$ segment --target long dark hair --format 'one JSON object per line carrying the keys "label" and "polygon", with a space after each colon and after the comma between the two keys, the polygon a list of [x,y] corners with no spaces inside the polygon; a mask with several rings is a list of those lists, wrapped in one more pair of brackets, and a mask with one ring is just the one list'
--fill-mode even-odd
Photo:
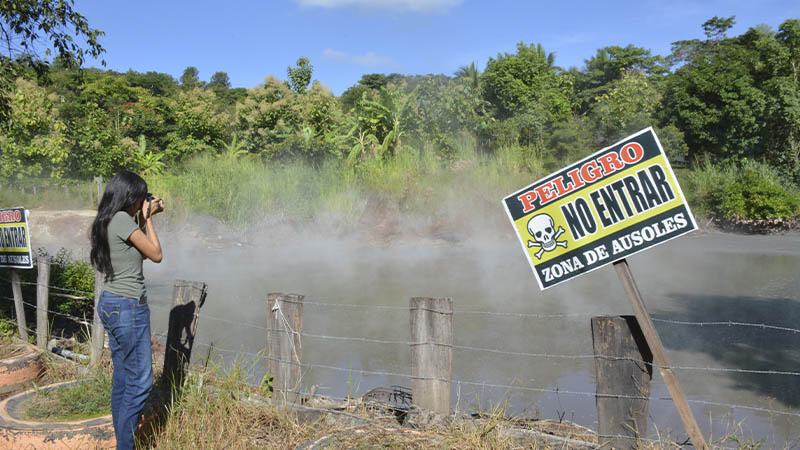
{"label": "long dark hair", "polygon": [[138,175],[130,171],[125,170],[118,173],[109,181],[98,207],[98,211],[91,228],[91,248],[90,257],[92,264],[108,278],[113,277],[113,269],[110,256],[110,250],[108,238],[108,224],[116,213],[120,211],[127,211],[146,195],[148,189],[145,181]]}

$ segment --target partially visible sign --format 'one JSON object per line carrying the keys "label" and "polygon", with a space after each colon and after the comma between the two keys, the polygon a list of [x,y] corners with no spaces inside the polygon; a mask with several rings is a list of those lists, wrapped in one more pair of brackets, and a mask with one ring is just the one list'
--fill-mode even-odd
{"label": "partially visible sign", "polygon": [[21,207],[16,208],[0,209],[0,267],[23,268],[33,268],[33,263],[28,228],[28,211]]}
{"label": "partially visible sign", "polygon": [[527,187],[505,198],[503,202],[509,217],[514,226],[541,289],[548,288],[694,230],[697,226],[664,152],[652,128],[647,128],[546,177]]}

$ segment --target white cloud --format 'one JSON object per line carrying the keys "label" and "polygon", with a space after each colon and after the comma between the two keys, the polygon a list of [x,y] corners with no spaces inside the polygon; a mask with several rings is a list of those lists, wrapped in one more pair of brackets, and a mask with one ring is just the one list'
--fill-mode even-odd
{"label": "white cloud", "polygon": [[360,65],[367,66],[394,65],[394,61],[390,57],[378,54],[374,52],[368,52],[361,56],[353,56],[352,58],[353,62]]}
{"label": "white cloud", "polygon": [[378,9],[398,11],[423,12],[443,12],[461,4],[464,0],[296,0],[301,6],[312,7],[334,8],[355,6],[367,9]]}
{"label": "white cloud", "polygon": [[370,67],[381,66],[393,66],[397,64],[390,57],[373,52],[368,52],[362,55],[350,55],[344,52],[328,48],[323,50],[323,59],[333,61]]}
{"label": "white cloud", "polygon": [[328,60],[337,61],[343,62],[348,60],[349,58],[346,53],[328,48],[323,50],[323,58]]}

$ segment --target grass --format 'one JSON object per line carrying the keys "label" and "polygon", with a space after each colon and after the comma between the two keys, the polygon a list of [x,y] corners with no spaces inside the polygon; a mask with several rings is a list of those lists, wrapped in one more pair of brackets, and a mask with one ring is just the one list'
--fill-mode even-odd
{"label": "grass", "polygon": [[[167,409],[162,423],[139,443],[140,449],[218,449],[233,450],[297,448],[310,442],[317,442],[318,448],[457,449],[496,449],[519,448],[534,449],[555,448],[535,442],[525,430],[535,430],[590,442],[597,442],[590,430],[569,423],[553,420],[537,421],[508,419],[502,406],[473,418],[424,424],[420,421],[411,426],[399,425],[393,413],[352,399],[334,410],[326,410],[314,419],[305,419],[258,396],[260,389],[249,387],[245,381],[249,367],[240,358],[229,369],[221,370],[223,362],[219,360],[205,369],[200,368],[190,373],[185,382],[182,393]],[[637,441],[637,448],[650,449],[680,448],[669,435],[659,434],[658,439]],[[736,433],[730,433],[711,445],[733,445],[743,449],[759,448],[759,442],[738,438]]]}
{"label": "grass", "polygon": [[24,416],[34,420],[59,422],[64,421],[77,421],[110,414],[110,402],[112,379],[110,374],[102,370],[96,372],[94,376],[75,385],[59,389],[47,390],[37,388],[36,393],[31,399],[27,401],[23,411]]}
{"label": "grass", "polygon": [[[195,213],[208,214],[241,231],[264,225],[330,222],[347,225],[362,224],[367,217],[401,215],[435,221],[440,218],[461,222],[467,217],[488,217],[501,210],[500,199],[539,179],[560,165],[527,147],[515,145],[500,148],[491,155],[478,152],[473,138],[461,135],[456,141],[456,151],[451,160],[440,159],[431,152],[405,146],[390,160],[366,159],[353,168],[342,160],[329,159],[314,167],[300,161],[267,164],[254,157],[220,158],[205,153],[163,173],[146,177],[150,191],[164,198],[167,206],[166,220],[185,224]],[[720,215],[717,198],[744,173],[751,172],[787,193],[790,198],[800,199],[800,189],[767,165],[745,160],[740,167],[705,162],[677,172],[681,185],[694,211],[704,215]],[[30,187],[23,196],[18,190],[0,190],[0,205],[71,208],[88,206],[88,193],[92,183],[77,184],[68,197],[61,186],[40,190],[37,196],[30,195]]]}
{"label": "grass", "polygon": [[442,161],[431,154],[406,148],[390,161],[368,160],[353,168],[341,161],[329,160],[317,167],[298,162],[268,165],[253,159],[220,159],[202,154],[177,170],[148,178],[149,190],[163,196],[173,215],[180,221],[193,212],[209,214],[241,229],[245,229],[269,216],[297,221],[309,221],[332,216],[353,224],[375,208],[389,208],[400,212],[424,215],[440,210],[443,206],[475,198],[488,199],[498,204],[502,197],[544,175],[544,169],[539,165],[529,163],[530,156],[518,148],[503,149],[493,156],[479,155],[475,149],[474,143],[464,139],[454,161]]}
{"label": "grass", "polygon": [[0,359],[8,359],[17,356],[21,355],[24,351],[24,347],[16,343],[10,335],[2,335],[0,338]]}
{"label": "grass", "polygon": [[[92,182],[54,179],[27,179],[24,186],[10,186],[3,184],[0,188],[0,204],[3,208],[23,206],[29,209],[34,208],[81,209],[96,207],[91,200],[97,201],[96,185]],[[32,186],[36,186],[36,194]]]}

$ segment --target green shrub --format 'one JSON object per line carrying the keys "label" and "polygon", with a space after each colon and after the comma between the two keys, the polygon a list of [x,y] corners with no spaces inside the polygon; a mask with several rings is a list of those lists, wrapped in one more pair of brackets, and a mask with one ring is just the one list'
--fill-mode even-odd
{"label": "green shrub", "polygon": [[687,198],[696,212],[726,219],[784,219],[797,216],[800,203],[800,192],[795,185],[782,177],[770,166],[745,159],[740,165],[726,164],[713,164],[707,161],[689,171],[679,172],[682,184],[686,190]]}
{"label": "green shrub", "polygon": [[754,171],[744,171],[736,181],[728,184],[719,189],[712,192],[710,196],[716,215],[725,218],[767,219],[781,218],[785,219],[796,215],[800,199],[796,193],[791,192]]}
{"label": "green shrub", "polygon": [[[48,310],[77,317],[90,317],[93,313],[94,271],[88,261],[75,258],[70,251],[62,248],[52,257],[50,270]],[[23,301],[30,304],[35,305],[37,296],[36,287],[38,272],[36,262],[31,269],[16,269],[20,279]],[[0,268],[0,291],[4,297],[10,297],[12,290],[10,285],[11,275],[9,268]],[[13,319],[15,315],[13,301],[2,301],[0,305],[0,318]],[[25,305],[26,319],[29,325],[35,323],[35,308]],[[47,251],[41,248],[36,251],[35,259],[51,257]]]}
{"label": "green shrub", "polygon": [[[62,293],[83,298],[75,298],[55,296],[51,296],[49,309],[65,314],[81,317],[85,315],[91,317],[94,303],[93,297],[94,289],[94,269],[88,261],[74,258],[71,252],[63,248],[51,259],[50,286],[62,289],[51,289],[51,292]],[[39,257],[45,257],[48,255],[40,253]]]}

